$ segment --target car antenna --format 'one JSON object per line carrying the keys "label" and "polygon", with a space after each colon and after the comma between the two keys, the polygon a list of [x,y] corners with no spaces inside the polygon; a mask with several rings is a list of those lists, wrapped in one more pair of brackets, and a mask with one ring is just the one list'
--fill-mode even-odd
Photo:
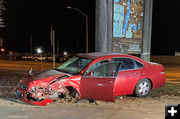
{"label": "car antenna", "polygon": [[32,67],[29,72],[29,75],[33,75],[32,72]]}

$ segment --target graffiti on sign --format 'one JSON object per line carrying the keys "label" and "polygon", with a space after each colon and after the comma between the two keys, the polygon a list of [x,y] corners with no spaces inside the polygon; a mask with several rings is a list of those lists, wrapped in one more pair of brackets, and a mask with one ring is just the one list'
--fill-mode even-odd
{"label": "graffiti on sign", "polygon": [[114,3],[114,7],[113,24],[113,37],[128,38],[142,38],[142,28],[144,12],[144,0],[115,0]]}
{"label": "graffiti on sign", "polygon": [[120,52],[134,54],[140,54],[141,50],[142,39],[143,33],[143,24],[144,14],[144,0],[114,0],[113,9],[113,52]]}

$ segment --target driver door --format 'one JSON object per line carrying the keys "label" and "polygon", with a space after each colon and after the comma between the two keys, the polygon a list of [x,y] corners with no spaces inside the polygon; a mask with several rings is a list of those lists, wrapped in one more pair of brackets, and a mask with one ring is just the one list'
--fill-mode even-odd
{"label": "driver door", "polygon": [[117,70],[119,66],[118,63],[105,63],[107,64],[102,64],[102,65],[97,67],[91,71],[89,73],[84,75],[81,80],[80,83],[81,98],[86,98],[98,100],[114,102],[114,97],[113,92],[114,84],[117,74]]}

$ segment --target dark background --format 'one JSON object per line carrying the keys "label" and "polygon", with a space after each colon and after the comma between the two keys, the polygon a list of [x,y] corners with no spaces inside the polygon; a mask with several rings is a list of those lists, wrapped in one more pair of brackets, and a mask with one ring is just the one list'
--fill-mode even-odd
{"label": "dark background", "polygon": [[52,50],[50,39],[50,27],[52,26],[55,31],[56,44],[59,44],[59,48],[61,51],[76,52],[85,52],[85,17],[76,11],[71,9],[67,9],[66,6],[71,6],[79,9],[89,16],[89,39],[90,46],[89,50],[92,51],[94,50],[94,42],[95,12],[94,13],[95,7],[95,1],[91,0],[85,0],[87,1],[79,0],[15,0],[11,1],[8,1],[8,39],[6,44],[9,50],[18,50],[19,52],[30,51],[30,35],[32,35],[33,51],[35,52],[36,47],[42,47],[46,53]]}
{"label": "dark background", "polygon": [[[7,50],[17,51],[22,53],[26,52],[30,52],[30,37],[32,34],[33,48],[34,53],[36,47],[42,47],[45,52],[51,52],[52,49],[50,41],[50,27],[53,26],[55,33],[56,44],[59,44],[60,54],[64,51],[73,52],[85,52],[85,17],[76,11],[74,10],[68,9],[65,7],[69,6],[77,8],[89,16],[89,51],[93,52],[95,48],[95,0],[9,0],[7,5],[8,9],[7,20],[7,26],[5,29],[7,36],[5,39],[5,46]],[[152,28],[152,32],[151,55],[174,55],[174,51],[180,51],[179,34],[179,28],[180,24],[179,19],[179,4],[178,0],[164,1],[166,0],[153,0],[153,15]]]}
{"label": "dark background", "polygon": [[180,1],[178,0],[153,0],[153,12],[152,31],[152,40],[151,47],[152,55],[174,55],[175,50],[180,52],[180,17],[179,19],[180,11]]}

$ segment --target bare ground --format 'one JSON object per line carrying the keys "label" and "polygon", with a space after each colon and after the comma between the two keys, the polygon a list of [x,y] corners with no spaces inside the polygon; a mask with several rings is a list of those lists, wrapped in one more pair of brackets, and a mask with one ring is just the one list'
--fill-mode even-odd
{"label": "bare ground", "polygon": [[[14,98],[12,90],[17,84],[22,77],[28,73],[29,65],[22,70],[22,68],[10,68],[14,65],[7,67],[3,68],[2,66],[0,69],[0,119],[30,119],[34,118],[43,119],[82,119],[153,119],[164,119],[165,113],[165,104],[180,104],[180,83],[175,83],[171,79],[164,87],[151,91],[151,94],[146,98],[139,98],[128,96],[116,97],[116,103],[105,102],[101,101],[97,101],[97,104],[93,103],[84,102],[74,103],[63,103],[59,101],[54,102],[45,107],[30,105],[19,101]],[[167,67],[165,71],[168,73],[167,77],[171,76],[175,73],[179,72],[178,67],[174,68],[174,73],[173,71],[173,67]],[[179,75],[176,74],[176,82]]]}

